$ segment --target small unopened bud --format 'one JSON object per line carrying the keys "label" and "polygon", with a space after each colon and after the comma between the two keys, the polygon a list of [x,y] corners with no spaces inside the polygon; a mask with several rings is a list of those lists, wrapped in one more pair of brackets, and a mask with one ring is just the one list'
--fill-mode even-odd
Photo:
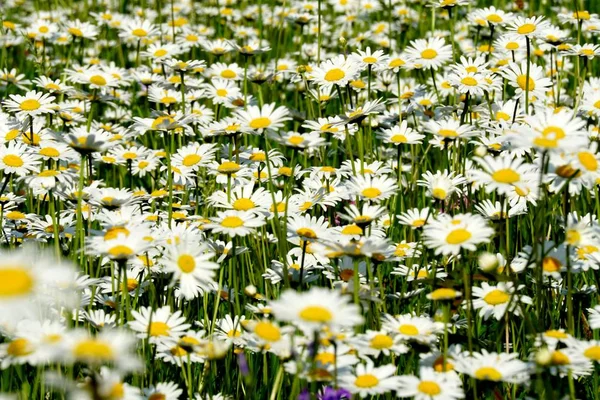
{"label": "small unopened bud", "polygon": [[345,38],[343,36],[341,37],[340,37],[338,41],[340,42],[338,43],[342,46],[345,46],[347,42]]}
{"label": "small unopened bud", "polygon": [[306,73],[307,69],[305,65],[301,65],[297,67],[297,71],[299,74],[303,74]]}
{"label": "small unopened bud", "polygon": [[499,264],[499,261],[496,255],[487,252],[483,252],[478,258],[478,262],[479,268],[485,272],[490,272],[495,271]]}
{"label": "small unopened bud", "polygon": [[541,366],[545,366],[551,363],[552,361],[552,353],[549,349],[545,348],[542,348],[536,353],[535,358],[536,363]]}
{"label": "small unopened bud", "polygon": [[256,296],[257,292],[257,288],[253,285],[249,285],[245,287],[244,292],[247,296],[254,298]]}
{"label": "small unopened bud", "polygon": [[487,153],[487,148],[484,146],[479,146],[475,148],[475,155],[479,157],[484,157]]}

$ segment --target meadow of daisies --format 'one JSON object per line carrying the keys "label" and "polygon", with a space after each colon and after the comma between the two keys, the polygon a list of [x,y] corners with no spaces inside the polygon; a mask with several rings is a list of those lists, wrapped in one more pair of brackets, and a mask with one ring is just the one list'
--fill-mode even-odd
{"label": "meadow of daisies", "polygon": [[600,399],[600,192],[600,64],[600,2],[593,0],[129,0],[41,1],[5,0],[0,17],[0,399],[152,400],[211,399],[321,400],[414,398],[420,400],[491,399]]}

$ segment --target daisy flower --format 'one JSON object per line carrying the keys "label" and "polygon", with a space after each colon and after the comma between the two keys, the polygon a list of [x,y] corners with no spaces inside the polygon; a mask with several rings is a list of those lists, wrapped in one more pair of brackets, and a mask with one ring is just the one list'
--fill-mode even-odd
{"label": "daisy flower", "polygon": [[136,342],[135,337],[129,332],[123,330],[111,329],[103,330],[93,337],[85,330],[80,329],[70,332],[67,339],[64,342],[64,348],[59,355],[67,362],[82,362],[92,366],[97,366],[110,364],[122,371],[129,371],[141,368],[141,362],[136,356],[134,351]]}
{"label": "daisy flower", "polygon": [[437,335],[443,332],[444,323],[438,322],[434,322],[431,318],[424,316],[418,316],[411,314],[398,315],[394,316],[386,314],[382,317],[382,327],[407,342],[414,341],[424,344],[431,344],[437,341]]}
{"label": "daisy flower", "polygon": [[266,104],[261,107],[255,106],[249,106],[246,110],[237,112],[236,116],[242,125],[257,133],[262,133],[264,129],[271,130],[276,130],[284,126],[283,122],[289,120],[289,110],[284,106],[276,107],[276,103],[269,103],[271,104]]}
{"label": "daisy flower", "polygon": [[563,108],[556,112],[551,109],[547,109],[534,115],[527,115],[525,118],[525,124],[520,127],[518,134],[510,135],[513,145],[517,147],[533,147],[541,151],[546,151],[559,153],[577,150],[586,146],[588,142],[584,128],[585,121],[576,116],[574,112],[569,109]]}
{"label": "daisy flower", "polygon": [[219,267],[218,263],[209,261],[215,254],[209,251],[207,245],[199,245],[186,240],[181,242],[172,244],[166,248],[165,258],[163,262],[165,267],[164,272],[173,272],[173,280],[178,282],[180,292],[188,301],[198,296],[202,291],[215,286],[216,282],[214,281],[215,271]]}
{"label": "daisy flower", "polygon": [[59,139],[63,141],[80,154],[87,154],[104,151],[106,149],[111,145],[111,134],[101,129],[95,130],[96,129],[88,130],[82,126],[72,128],[72,129],[65,133],[65,136],[59,136]]}
{"label": "daisy flower", "polygon": [[492,315],[498,320],[502,319],[506,312],[518,315],[522,315],[522,307],[520,303],[527,304],[532,304],[531,298],[524,295],[517,295],[516,292],[524,287],[522,284],[515,289],[513,282],[499,282],[496,287],[483,282],[481,287],[473,287],[473,305],[474,309],[479,310],[479,314],[486,320]]}
{"label": "daisy flower", "polygon": [[522,96],[521,100],[524,101],[526,92],[527,90],[529,94],[529,101],[532,102],[536,99],[541,99],[545,98],[545,94],[552,85],[552,81],[546,77],[542,67],[534,63],[529,64],[529,80],[527,80],[527,61],[523,60],[520,64],[512,62],[505,68],[502,69],[501,74],[515,90],[515,94],[518,96]]}
{"label": "daisy flower", "polygon": [[45,114],[50,114],[54,113],[54,106],[53,102],[55,97],[49,94],[35,91],[30,91],[23,95],[10,95],[8,100],[3,101],[4,106],[10,111],[16,114],[17,117],[32,117]]}
{"label": "daisy flower", "polygon": [[382,50],[377,50],[373,52],[369,46],[364,50],[357,50],[357,52],[350,55],[350,59],[359,63],[362,68],[378,68],[384,66],[387,62],[388,58]]}
{"label": "daisy flower", "polygon": [[362,398],[399,390],[400,386],[399,377],[395,376],[396,366],[391,364],[383,365],[379,367],[375,367],[372,362],[365,364],[358,364],[353,372],[348,372],[339,376],[339,381],[340,385],[354,394],[358,394]]}
{"label": "daisy flower", "polygon": [[505,382],[518,384],[527,382],[529,379],[529,370],[528,366],[525,362],[518,360],[518,353],[491,353],[482,348],[482,353],[474,353],[470,357],[467,352],[461,357],[457,358],[456,370],[472,377],[478,380],[496,382]]}
{"label": "daisy flower", "polygon": [[465,397],[460,378],[454,374],[436,372],[433,368],[422,367],[419,372],[419,377],[408,375],[399,376],[400,388],[398,392],[398,397],[412,397],[416,400],[452,400],[461,399]]}
{"label": "daisy flower", "polygon": [[[42,315],[41,313],[49,312],[49,306],[73,306],[73,297],[68,289],[74,288],[74,270],[70,264],[57,261],[43,253],[39,254],[39,249],[27,246],[14,251],[1,253],[0,272],[0,323],[7,324],[15,323],[20,319]],[[11,213],[5,213],[5,218]]]}
{"label": "daisy flower", "polygon": [[178,400],[182,394],[183,390],[179,388],[178,384],[174,382],[161,382],[153,386],[143,390],[145,395],[148,400]]}
{"label": "daisy flower", "polygon": [[158,33],[158,28],[147,20],[137,19],[126,19],[119,27],[119,37],[123,38],[129,41],[139,41],[150,37]]}
{"label": "daisy flower", "polygon": [[530,38],[533,37],[537,37],[543,35],[544,31],[549,27],[549,23],[546,21],[544,16],[538,16],[527,18],[521,16],[517,16],[509,25],[508,23],[507,29],[517,35],[526,37]]}
{"label": "daisy flower", "polygon": [[297,326],[308,335],[325,327],[336,332],[340,328],[351,327],[362,324],[364,320],[357,305],[350,302],[351,298],[326,288],[312,287],[308,292],[297,292],[293,290],[287,290],[282,293],[279,299],[270,303],[272,313],[277,320],[291,323]]}
{"label": "daisy flower", "polygon": [[15,142],[11,142],[6,145],[0,147],[0,170],[2,170],[4,174],[15,174],[21,177],[24,177],[38,170],[40,163],[40,156],[30,151],[26,144]]}
{"label": "daisy flower", "polygon": [[440,254],[447,255],[452,254],[457,255],[463,249],[472,251],[476,251],[476,245],[489,242],[494,233],[494,229],[488,226],[487,222],[483,217],[472,214],[458,214],[453,217],[446,214],[442,214],[431,221],[424,227],[423,234],[424,242],[426,246],[435,250],[435,254]]}
{"label": "daisy flower", "polygon": [[218,211],[216,217],[212,217],[209,219],[213,222],[203,225],[205,229],[210,229],[215,233],[223,233],[233,237],[234,236],[245,236],[254,233],[255,228],[262,226],[265,224],[264,218],[251,211],[245,211],[229,210],[224,212]]}
{"label": "daisy flower", "polygon": [[353,195],[358,196],[366,201],[379,202],[386,200],[395,194],[398,188],[396,180],[385,176],[379,176],[375,177],[360,175],[352,178],[348,183],[348,189]]}
{"label": "daisy flower", "polygon": [[524,162],[524,159],[519,157],[515,158],[505,155],[494,158],[490,156],[482,158],[477,157],[473,159],[483,168],[483,170],[471,169],[469,173],[471,181],[475,182],[477,188],[484,188],[487,193],[496,192],[499,194],[505,194],[513,189],[514,186],[518,186],[523,181],[528,181],[536,178],[537,174],[533,166]]}
{"label": "daisy flower", "polygon": [[360,70],[360,64],[351,59],[347,58],[342,55],[340,55],[332,59],[322,62],[318,67],[314,67],[310,75],[311,76],[311,80],[320,86],[325,88],[337,85],[341,87],[345,86],[355,79],[358,75]]}
{"label": "daisy flower", "polygon": [[468,124],[461,124],[459,120],[449,117],[448,118],[435,121],[431,120],[423,123],[425,130],[445,140],[452,140],[466,138],[474,136],[478,134],[478,132],[474,130],[472,126]]}
{"label": "daisy flower", "polygon": [[438,200],[444,201],[455,193],[460,195],[462,191],[461,187],[468,181],[461,175],[445,170],[443,171],[436,171],[435,175],[428,171],[425,172],[422,177],[423,179],[417,181],[417,185],[424,187],[427,189],[426,195]]}
{"label": "daisy flower", "polygon": [[412,63],[416,64],[419,68],[426,69],[433,68],[431,69],[436,70],[452,58],[452,48],[450,45],[446,45],[444,39],[435,37],[437,38],[423,39],[417,39],[412,41],[406,51],[408,57]]}
{"label": "daisy flower", "polygon": [[324,216],[318,218],[316,217],[304,214],[305,215],[292,215],[288,216],[287,226],[288,232],[288,240],[294,244],[298,244],[301,242],[310,242],[318,240],[326,239],[330,236],[328,228],[329,223]]}
{"label": "daisy flower", "polygon": [[422,228],[426,223],[432,211],[428,208],[418,209],[420,208],[413,208],[397,216],[397,220],[400,224],[409,226],[414,229]]}
{"label": "daisy flower", "polygon": [[399,125],[395,125],[389,129],[385,129],[377,133],[377,138],[381,140],[385,143],[394,145],[395,146],[421,144],[422,140],[425,136],[421,134],[409,127],[407,121],[403,120]]}
{"label": "daisy flower", "polygon": [[141,339],[149,339],[150,343],[157,343],[172,338],[177,338],[183,335],[188,328],[192,325],[186,323],[181,311],[172,312],[170,306],[164,306],[155,310],[149,307],[140,307],[138,311],[132,309],[131,313],[133,320],[128,323],[131,330],[138,332],[137,337]]}

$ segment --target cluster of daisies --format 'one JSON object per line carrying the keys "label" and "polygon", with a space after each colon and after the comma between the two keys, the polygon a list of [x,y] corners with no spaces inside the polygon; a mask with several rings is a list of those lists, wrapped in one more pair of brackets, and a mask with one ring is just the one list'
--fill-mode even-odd
{"label": "cluster of daisies", "polygon": [[600,398],[600,309],[597,286],[600,279],[600,154],[599,15],[592,13],[593,1],[530,2],[457,0],[308,0],[247,2],[171,0],[56,2],[9,1],[3,6],[0,64],[0,398],[59,398],[83,400],[288,399],[414,398],[420,400],[543,398]]}

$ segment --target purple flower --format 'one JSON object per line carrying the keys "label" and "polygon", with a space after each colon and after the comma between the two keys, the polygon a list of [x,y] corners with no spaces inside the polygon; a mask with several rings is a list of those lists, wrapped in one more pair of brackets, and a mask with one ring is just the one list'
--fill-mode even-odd
{"label": "purple flower", "polygon": [[238,367],[239,366],[242,376],[248,376],[249,374],[249,369],[247,361],[245,355],[241,352],[237,354]]}
{"label": "purple flower", "polygon": [[339,389],[335,389],[330,387],[326,387],[322,390],[322,394],[318,395],[318,400],[334,400],[351,399],[351,393],[345,389],[341,388]]}

